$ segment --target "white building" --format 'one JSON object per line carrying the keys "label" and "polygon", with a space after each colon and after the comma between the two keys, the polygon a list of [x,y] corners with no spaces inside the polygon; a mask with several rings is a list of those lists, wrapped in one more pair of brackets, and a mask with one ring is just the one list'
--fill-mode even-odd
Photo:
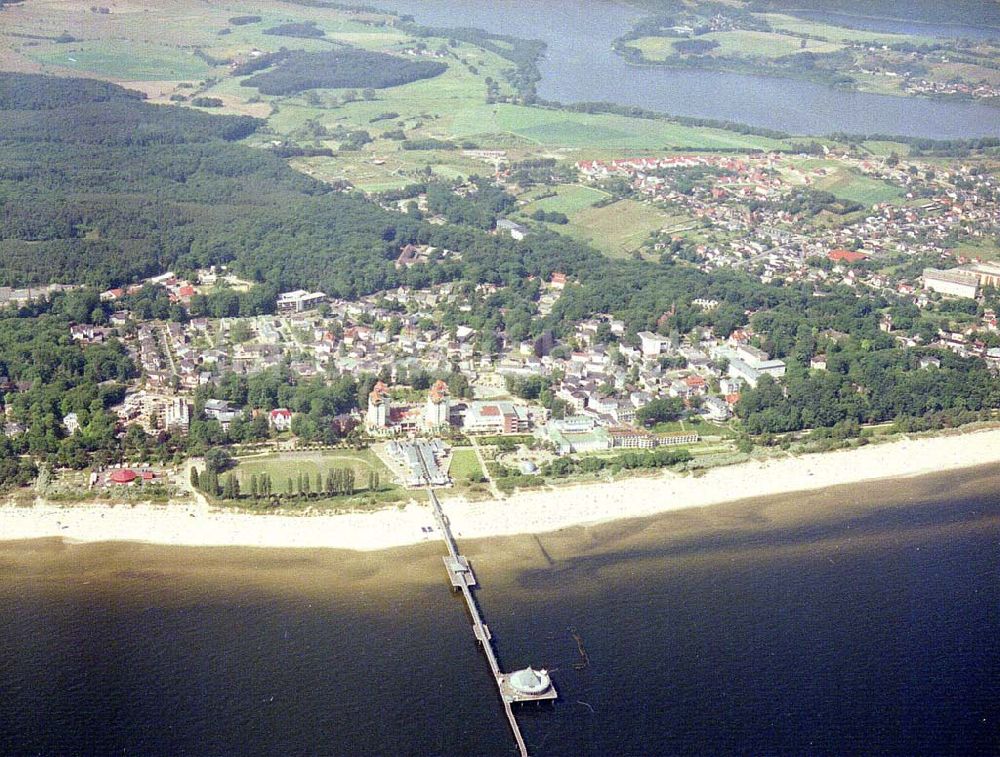
{"label": "white building", "polygon": [[390,399],[388,387],[383,382],[379,381],[370,392],[366,417],[366,426],[369,431],[386,430],[389,426]]}
{"label": "white building", "polygon": [[190,427],[191,415],[192,409],[190,404],[185,398],[177,397],[167,404],[164,410],[163,419],[164,428],[168,431],[187,433]]}
{"label": "white building", "polygon": [[282,432],[290,430],[292,419],[292,413],[289,409],[283,408],[279,408],[270,411],[268,419],[269,425],[277,431]]}
{"label": "white building", "polygon": [[431,388],[425,405],[424,416],[424,424],[426,428],[434,430],[444,428],[449,424],[450,406],[448,387],[444,381],[438,380]]}
{"label": "white building", "polygon": [[971,271],[960,269],[943,270],[928,268],[923,271],[923,284],[924,288],[947,295],[966,298],[973,298],[977,297],[980,280],[979,275]]}
{"label": "white building", "polygon": [[668,350],[670,343],[669,339],[648,331],[644,331],[637,334],[641,343],[641,350],[644,357],[655,357]]}
{"label": "white building", "polygon": [[310,293],[304,290],[295,290],[295,291],[283,293],[278,295],[276,306],[278,311],[282,313],[298,312],[302,312],[316,307],[327,299],[326,295],[320,292]]}

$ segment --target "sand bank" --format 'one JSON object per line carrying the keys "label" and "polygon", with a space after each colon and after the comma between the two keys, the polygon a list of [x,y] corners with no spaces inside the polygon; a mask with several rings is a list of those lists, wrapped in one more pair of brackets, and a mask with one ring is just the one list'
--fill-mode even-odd
{"label": "sand bank", "polygon": [[[503,501],[446,500],[444,507],[459,538],[476,538],[547,532],[750,498],[770,496],[888,478],[911,477],[1000,462],[1000,429],[952,436],[907,440],[850,450],[749,463],[714,469],[698,477],[668,473],[654,477],[517,494]],[[0,507],[0,541],[57,537],[76,542],[131,541],[180,546],[230,546],[380,550],[435,540],[439,537],[422,529],[434,523],[428,506],[411,502],[406,506],[369,513],[305,516],[239,514],[196,506],[68,506],[38,505],[32,508]]]}

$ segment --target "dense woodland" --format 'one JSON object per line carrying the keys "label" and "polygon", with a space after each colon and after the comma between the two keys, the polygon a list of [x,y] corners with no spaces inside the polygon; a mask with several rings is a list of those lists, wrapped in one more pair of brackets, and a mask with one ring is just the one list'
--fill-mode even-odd
{"label": "dense woodland", "polygon": [[[437,76],[447,69],[446,64],[436,61],[409,60],[388,54],[355,49],[343,49],[316,53],[293,51],[283,55],[273,68],[241,82],[242,86],[253,87],[268,95],[289,95],[312,89],[329,88],[367,88],[378,89],[400,85]],[[267,58],[271,61],[277,53]]]}

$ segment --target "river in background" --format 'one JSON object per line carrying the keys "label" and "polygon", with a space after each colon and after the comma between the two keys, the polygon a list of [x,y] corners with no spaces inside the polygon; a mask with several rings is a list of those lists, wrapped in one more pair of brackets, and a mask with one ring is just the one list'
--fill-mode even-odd
{"label": "river in background", "polygon": [[[1000,738],[1000,472],[993,468],[678,512],[656,518],[538,536],[462,543],[484,587],[477,595],[505,666],[549,666],[561,696],[556,705],[523,707],[518,713],[533,757],[692,755],[996,755]],[[440,559],[444,544],[372,554],[319,551],[166,548],[125,544],[70,546],[49,541],[0,544],[0,755],[268,756],[273,755],[514,755],[514,746],[461,599],[452,594]]]}
{"label": "river in background", "polygon": [[641,15],[636,9],[606,0],[541,0],[529,3],[518,0],[378,0],[377,6],[412,16],[420,23],[432,26],[470,26],[524,38],[543,39],[549,46],[540,67],[542,78],[537,90],[541,98],[568,103],[602,101],[641,107],[675,115],[739,122],[797,134],[827,134],[835,132],[902,135],[941,139],[1000,135],[1000,109],[980,104],[857,93],[806,81],[721,72],[630,66],[610,48],[613,40],[626,32]]}

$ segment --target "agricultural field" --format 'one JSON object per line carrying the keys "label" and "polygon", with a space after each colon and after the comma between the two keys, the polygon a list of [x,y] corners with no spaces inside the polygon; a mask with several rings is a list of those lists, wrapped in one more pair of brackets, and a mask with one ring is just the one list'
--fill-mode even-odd
{"label": "agricultural field", "polygon": [[312,486],[318,473],[324,480],[331,468],[350,468],[355,472],[357,490],[364,490],[367,486],[370,471],[378,472],[382,489],[397,489],[392,480],[392,474],[371,450],[337,450],[326,452],[290,452],[243,459],[235,469],[235,474],[239,476],[242,491],[248,491],[252,475],[270,475],[275,493],[284,493],[288,478],[296,481],[299,474],[308,475]]}

